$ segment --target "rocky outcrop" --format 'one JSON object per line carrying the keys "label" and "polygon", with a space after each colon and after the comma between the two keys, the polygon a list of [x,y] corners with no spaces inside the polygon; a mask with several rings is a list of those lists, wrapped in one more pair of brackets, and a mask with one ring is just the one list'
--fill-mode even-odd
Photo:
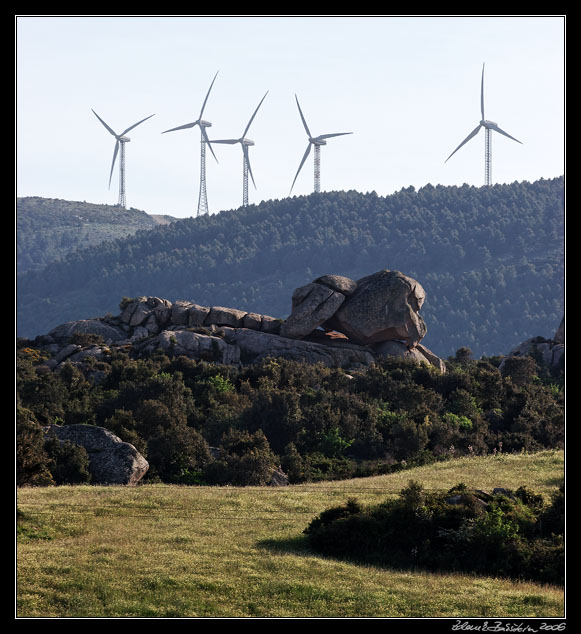
{"label": "rocky outcrop", "polygon": [[323,276],[306,285],[296,289],[292,297],[292,310],[281,329],[281,336],[297,339],[302,339],[321,326],[326,330],[333,330],[343,333],[352,343],[363,345],[382,343],[388,341],[404,341],[410,349],[415,347],[426,334],[426,326],[419,313],[425,298],[425,291],[417,281],[397,271],[383,270],[356,281],[344,277],[332,275]]}
{"label": "rocky outcrop", "polygon": [[529,339],[519,345],[510,352],[501,362],[499,368],[502,372],[507,360],[513,357],[520,357],[531,356],[541,364],[546,366],[553,371],[559,371],[564,369],[565,357],[565,327],[563,318],[560,325],[552,339],[546,339],[540,336]]}
{"label": "rocky outcrop", "polygon": [[53,338],[57,340],[68,340],[74,334],[92,334],[100,336],[106,341],[116,342],[125,338],[125,334],[113,325],[109,325],[106,321],[99,319],[87,319],[66,323],[56,327],[50,333]]}
{"label": "rocky outcrop", "polygon": [[113,433],[104,428],[90,425],[73,424],[64,426],[52,425],[43,428],[46,437],[55,437],[61,442],[67,442],[84,447],[89,457],[89,469],[92,484],[106,484],[133,485],[138,483],[149,469],[149,464],[133,445],[123,441]]}
{"label": "rocky outcrop", "polygon": [[350,368],[367,366],[374,362],[376,358],[372,350],[343,341],[322,339],[318,341],[314,338],[307,340],[297,340],[269,334],[248,330],[243,330],[226,333],[225,340],[240,349],[241,360],[246,363],[253,363],[269,357],[280,357],[314,363],[319,362],[329,367],[337,367]]}
{"label": "rocky outcrop", "polygon": [[292,311],[281,328],[281,336],[293,339],[302,339],[333,316],[346,298],[342,293],[317,282],[313,282],[294,291],[292,298]]}
{"label": "rocky outcrop", "polygon": [[[356,281],[337,275],[324,275],[295,290],[291,300],[291,311],[286,321],[266,315],[220,306],[202,306],[191,301],[181,300],[172,302],[158,297],[141,297],[123,301],[120,315],[65,323],[38,339],[53,355],[48,364],[56,368],[61,362],[80,363],[90,358],[97,361],[106,358],[113,348],[126,348],[136,355],[145,355],[160,350],[171,356],[184,355],[191,358],[223,364],[250,364],[268,357],[281,357],[309,362],[320,362],[330,367],[352,368],[369,366],[382,356],[390,355],[428,364],[444,372],[445,363],[420,343],[427,330],[419,312],[425,297],[424,289],[417,281],[397,271],[384,270]],[[84,343],[77,335],[98,334],[104,343]]]}
{"label": "rocky outcrop", "polygon": [[387,341],[379,344],[374,344],[373,349],[376,354],[382,356],[392,356],[411,360],[420,363],[427,363],[437,368],[443,374],[446,370],[445,362],[436,355],[421,344],[417,344],[411,349],[406,343],[399,341]]}
{"label": "rocky outcrop", "polygon": [[142,353],[152,353],[158,348],[172,356],[185,356],[201,360],[223,364],[236,364],[240,362],[240,351],[234,346],[228,344],[222,336],[215,336],[187,330],[165,330],[157,336],[146,341],[141,345],[137,344],[136,349]]}
{"label": "rocky outcrop", "polygon": [[340,306],[333,316],[327,322],[327,326],[343,333],[352,341],[364,345],[374,344],[388,341],[405,341],[409,348],[414,348],[425,335],[428,330],[419,312],[425,298],[425,291],[419,283],[398,271],[383,270],[357,281],[355,290]]}
{"label": "rocky outcrop", "polygon": [[348,368],[368,366],[375,361],[376,356],[372,349],[351,344],[346,341],[322,340],[317,341],[314,336],[308,340],[296,340],[265,332],[244,328],[219,327],[214,329],[212,334],[183,330],[168,330],[133,345],[134,350],[142,355],[149,355],[159,349],[172,356],[184,355],[191,358],[223,364],[247,364],[259,362],[263,359],[281,357],[313,363],[320,362],[329,367],[339,367]]}

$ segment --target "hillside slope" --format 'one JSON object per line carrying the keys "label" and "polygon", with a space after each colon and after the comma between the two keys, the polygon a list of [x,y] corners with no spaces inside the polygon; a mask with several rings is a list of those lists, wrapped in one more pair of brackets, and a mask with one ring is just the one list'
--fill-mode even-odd
{"label": "hillside slope", "polygon": [[19,276],[18,335],[32,338],[66,321],[117,312],[120,298],[156,295],[170,300],[187,299],[203,305],[223,305],[285,318],[289,313],[292,290],[328,272],[357,279],[381,269],[396,269],[420,281],[428,296],[421,312],[429,330],[424,343],[442,358],[452,354],[460,347],[468,345],[476,356],[503,354],[531,336],[553,337],[564,312],[564,184],[562,178],[487,187],[449,187],[429,185],[418,190],[411,187],[386,197],[354,192],[331,192],[267,202],[211,216],[186,219],[70,254],[65,261]]}
{"label": "hillside slope", "polygon": [[63,259],[69,253],[78,249],[94,246],[104,241],[122,238],[134,234],[138,231],[151,229],[160,224],[169,222],[169,216],[152,216],[135,208],[123,209],[117,206],[91,204],[91,203],[34,197],[17,198],[17,267],[20,274],[30,270],[38,270],[55,260]]}

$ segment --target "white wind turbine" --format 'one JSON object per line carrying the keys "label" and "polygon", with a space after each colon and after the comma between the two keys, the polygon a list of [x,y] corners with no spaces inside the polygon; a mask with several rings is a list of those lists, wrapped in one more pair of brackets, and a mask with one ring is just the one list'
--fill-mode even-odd
{"label": "white wind turbine", "polygon": [[269,92],[267,91],[256,108],[245,129],[241,137],[236,139],[230,139],[212,140],[211,143],[226,144],[233,145],[239,143],[241,146],[243,154],[243,206],[248,206],[248,176],[249,174],[256,189],[256,187],[249,160],[249,147],[254,145],[254,141],[245,137],[260,107]]}
{"label": "white wind turbine", "polygon": [[206,128],[211,127],[212,123],[203,119],[202,118],[209,95],[217,76],[218,71],[212,81],[205,97],[199,116],[197,120],[162,132],[162,134],[174,131],[192,128],[199,125],[201,136],[201,150],[200,173],[200,182],[198,206],[197,211],[197,215],[203,215],[209,213],[206,184],[206,145],[208,145],[215,159],[217,160],[207,135]]}
{"label": "white wind turbine", "polygon": [[460,144],[445,161],[446,163],[451,157],[457,151],[480,131],[481,127],[485,129],[485,183],[488,187],[491,183],[492,155],[491,138],[492,131],[495,131],[517,142],[522,144],[522,142],[513,137],[499,127],[497,123],[485,119],[484,110],[484,65],[483,63],[481,83],[481,120],[479,124]]}
{"label": "white wind turbine", "polygon": [[125,143],[129,142],[131,138],[124,136],[130,131],[154,115],[151,115],[139,121],[126,129],[120,134],[115,133],[109,125],[93,110],[92,110],[95,115],[103,125],[116,139],[109,181],[110,188],[113,171],[117,156],[120,149],[119,176],[119,191],[118,206],[125,208],[126,204],[125,177]]}
{"label": "white wind turbine", "polygon": [[332,133],[325,134],[314,137],[311,134],[299,104],[298,98],[295,94],[295,98],[302,122],[308,137],[308,144],[292,184],[291,187],[291,192],[302,167],[310,153],[312,147],[314,147],[314,192],[320,192],[320,149],[322,145],[326,145],[326,139],[343,135],[352,134],[352,132]]}

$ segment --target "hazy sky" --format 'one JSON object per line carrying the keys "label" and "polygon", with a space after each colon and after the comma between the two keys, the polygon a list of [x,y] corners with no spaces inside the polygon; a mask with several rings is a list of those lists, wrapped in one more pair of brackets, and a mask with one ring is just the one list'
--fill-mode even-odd
{"label": "hazy sky", "polygon": [[[494,182],[532,181],[564,174],[565,105],[565,17],[557,16],[16,16],[16,195],[116,204],[118,196],[118,171],[108,186],[114,140],[92,113],[92,108],[118,133],[150,114],[156,115],[128,133],[126,168],[127,205],[149,212],[184,217],[196,215],[199,188],[200,128],[161,134],[164,130],[196,120],[213,76],[219,72],[203,116],[212,123],[209,138],[239,138],[264,93],[269,92],[250,129],[250,159],[257,187],[249,186],[250,203],[287,197],[308,141],[294,100],[297,94],[311,133],[354,132],[331,140],[321,151],[321,188],[390,194],[407,186],[484,184],[484,135],[483,130],[446,163],[446,158],[480,121],[480,86],[482,66],[485,62],[485,116],[523,143],[493,134],[492,178]],[[207,184],[210,213],[238,207],[242,204],[242,153],[239,146],[214,146],[218,162],[207,152]],[[292,191],[293,196],[313,192],[313,156],[312,152]]]}

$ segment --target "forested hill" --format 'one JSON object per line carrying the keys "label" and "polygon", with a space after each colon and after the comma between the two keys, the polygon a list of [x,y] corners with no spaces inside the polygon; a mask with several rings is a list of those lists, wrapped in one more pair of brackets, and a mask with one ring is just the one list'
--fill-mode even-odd
{"label": "forested hill", "polygon": [[516,345],[533,336],[553,337],[564,312],[564,178],[478,188],[470,186],[452,187],[427,185],[418,190],[411,187],[382,198],[374,193],[330,192],[272,201],[210,216],[182,220],[69,254],[66,260],[20,276],[18,287],[18,335],[32,338],[65,321],[118,313],[121,298],[153,295],[170,300],[185,299],[204,305],[222,305],[284,318],[289,314],[292,290],[328,272],[356,279],[381,269],[395,269],[418,280],[428,293],[421,312],[429,330],[423,343],[442,358],[454,354],[459,347],[468,346],[476,356],[506,354]]}
{"label": "forested hill", "polygon": [[97,245],[106,240],[112,240],[134,234],[139,230],[148,230],[171,220],[168,216],[152,216],[135,208],[123,209],[115,206],[37,197],[17,198],[17,265],[19,273],[41,269],[52,261],[61,259],[74,250]]}

